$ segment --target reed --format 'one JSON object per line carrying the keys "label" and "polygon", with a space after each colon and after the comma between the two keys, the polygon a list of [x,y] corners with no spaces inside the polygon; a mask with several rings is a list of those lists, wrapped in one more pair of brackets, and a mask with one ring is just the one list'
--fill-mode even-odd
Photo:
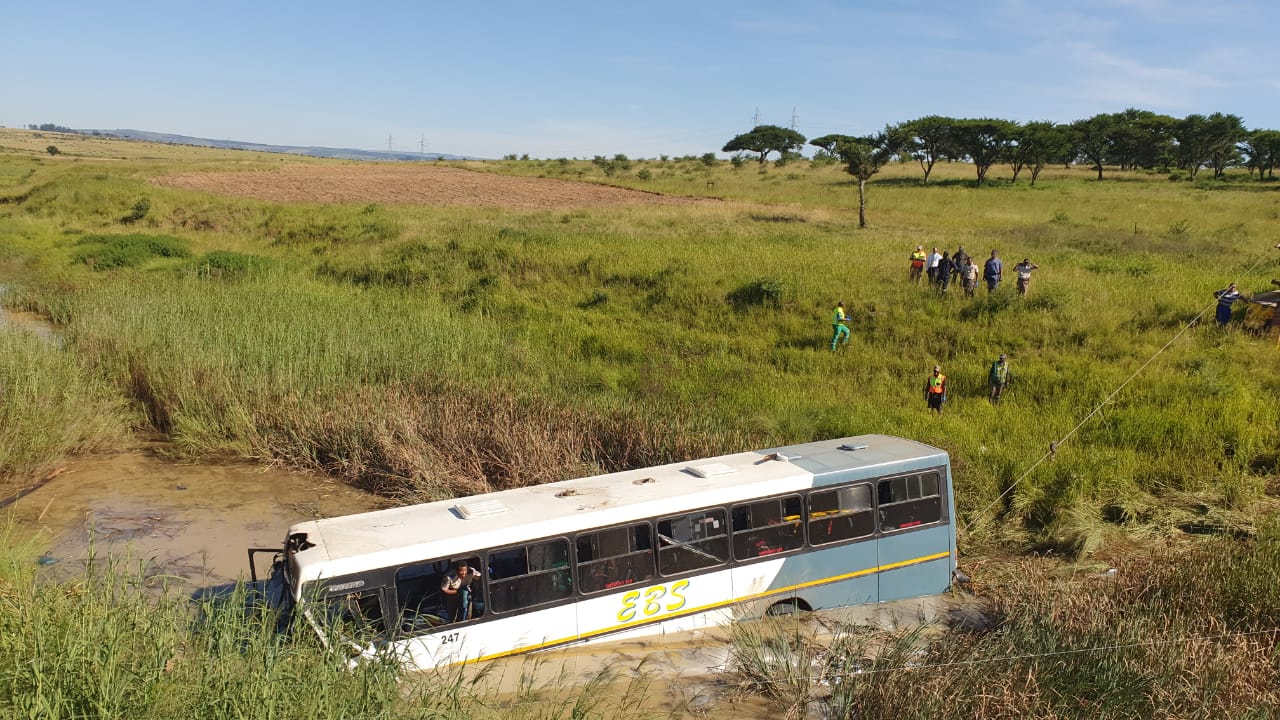
{"label": "reed", "polygon": [[[1077,170],[1047,172],[1035,188],[1006,181],[975,189],[961,163],[940,169],[928,187],[918,183],[913,166],[888,167],[872,185],[872,228],[856,230],[852,187],[836,167],[797,163],[765,170],[696,161],[646,161],[648,181],[631,174],[596,180],[720,199],[690,204],[540,211],[352,204],[276,204],[158,188],[141,181],[150,174],[219,165],[218,155],[113,164],[34,164],[33,158],[3,158],[22,201],[0,206],[0,252],[24,302],[67,325],[67,348],[132,402],[189,458],[229,456],[313,466],[407,499],[427,498],[825,437],[878,431],[944,446],[953,457],[965,546],[1010,540],[1075,553],[1089,553],[1114,532],[1170,529],[1195,522],[1203,504],[1231,523],[1259,501],[1266,477],[1276,474],[1280,418],[1269,345],[1201,320],[1030,476],[1026,470],[1212,302],[1212,294],[1269,247],[1270,195],[1241,184],[1191,185],[1137,173],[1098,183]],[[970,299],[905,282],[906,255],[917,243],[951,249],[962,244],[979,259],[997,247],[1009,265],[1028,255],[1042,265],[1027,299],[1006,288]],[[82,238],[126,234],[119,221],[144,195],[150,211],[127,231],[182,238],[193,258],[153,258],[135,267],[95,273],[72,262]],[[593,179],[590,162],[516,161],[477,169]],[[1012,356],[1016,382],[998,408],[986,402],[986,367],[1002,351]],[[950,402],[942,417],[926,414],[919,386],[935,362],[950,376]],[[837,354],[828,352],[830,308],[841,298],[852,311],[854,340]],[[219,252],[246,255],[235,273],[208,270]],[[1253,285],[1280,273],[1279,253],[1254,268]]]}

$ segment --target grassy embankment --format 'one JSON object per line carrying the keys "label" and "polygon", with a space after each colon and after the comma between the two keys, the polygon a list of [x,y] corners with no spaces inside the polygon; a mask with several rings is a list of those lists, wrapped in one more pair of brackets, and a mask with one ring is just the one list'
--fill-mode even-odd
{"label": "grassy embankment", "polygon": [[[1039,185],[969,186],[966,166],[943,167],[930,187],[919,186],[913,166],[891,167],[871,189],[872,228],[858,232],[851,215],[852,189],[836,167],[715,168],[710,189],[702,165],[649,180],[677,193],[713,192],[730,200],[679,207],[530,211],[365,205],[284,205],[155,188],[144,177],[187,168],[180,157],[107,161],[12,151],[2,157],[10,202],[0,207],[0,245],[15,289],[9,297],[65,323],[68,354],[142,407],[150,423],[191,457],[231,456],[313,465],[402,496],[417,498],[506,486],[739,449],[863,432],[888,432],[938,444],[953,453],[961,515],[975,538],[1012,535],[1077,551],[1095,548],[1107,527],[1223,522],[1258,498],[1277,465],[1277,377],[1272,346],[1203,324],[1178,342],[1104,412],[1013,491],[1009,504],[991,504],[1028,466],[1211,301],[1211,295],[1269,245],[1277,198],[1270,184],[1187,185],[1144,175],[1097,183],[1074,171],[1046,172]],[[1027,255],[1041,264],[1030,298],[1016,298],[1010,285],[972,300],[905,284],[905,256],[917,242],[984,255],[996,246],[1010,264]],[[180,244],[190,257],[136,256],[137,266],[103,261],[105,244],[130,233]],[[992,407],[984,400],[986,366],[1002,351],[1012,355],[1017,381],[1004,406]],[[941,419],[925,413],[918,389],[935,362],[951,377],[951,400]],[[827,350],[831,305],[843,298],[854,316],[854,341],[836,355]],[[1252,275],[1250,289],[1276,274],[1278,253]],[[233,154],[197,151],[199,167],[214,167]],[[123,225],[144,198],[146,214]]]}
{"label": "grassy embankment", "polygon": [[990,599],[995,622],[989,626],[940,632],[929,627],[887,633],[847,627],[822,635],[788,623],[759,623],[734,627],[733,668],[744,692],[768,696],[781,716],[797,717],[807,708],[821,717],[892,719],[905,717],[952,718],[1274,718],[1280,711],[1280,671],[1276,649],[1280,636],[1280,527],[1273,521],[1252,541],[1218,538],[1119,557],[1112,568],[1103,565],[1086,573],[1064,574],[1042,561],[1028,558],[986,568],[980,593]]}
{"label": "grassy embankment", "polygon": [[[674,193],[716,193],[730,201],[693,207],[530,212],[377,206],[283,206],[153,188],[145,177],[194,167],[266,167],[280,158],[60,139],[64,156],[40,157],[43,146],[0,152],[0,252],[11,303],[45,313],[64,327],[65,351],[8,333],[0,353],[11,389],[3,396],[9,459],[0,472],[20,476],[125,429],[122,396],[190,457],[232,456],[310,464],[411,498],[550,479],[587,471],[857,432],[889,432],[938,444],[952,452],[967,543],[1010,537],[1075,550],[1094,549],[1108,527],[1165,531],[1177,523],[1247,521],[1278,465],[1275,346],[1204,325],[1195,328],[1012,494],[1009,504],[989,508],[997,494],[1164,343],[1269,243],[1278,207],[1271,186],[1173,184],[1146,176],[1095,183],[1074,172],[1046,173],[1039,186],[969,187],[962,168],[943,168],[938,186],[919,187],[912,168],[892,168],[872,187],[871,230],[853,228],[851,188],[835,168],[716,169],[714,189],[694,163],[662,179]],[[1007,575],[981,574],[1004,619],[997,630],[920,646],[913,637],[873,660],[851,635],[833,670],[967,662],[934,674],[894,670],[834,684],[828,703],[867,715],[990,716],[1267,716],[1275,711],[1274,635],[1231,635],[1275,630],[1275,532],[1251,542],[1224,539],[1171,562],[1120,561],[1115,579],[1057,582],[1029,564]],[[507,714],[448,677],[418,697],[379,665],[349,675],[334,658],[223,615],[202,635],[187,634],[184,602],[135,595],[128,573],[36,583],[31,554],[10,550],[0,565],[4,658],[0,695],[16,715],[129,717],[218,716],[322,717]],[[906,254],[917,242],[1040,262],[1031,299],[941,297],[903,282]],[[985,366],[1000,351],[1011,352],[1019,381],[1000,408],[985,403]],[[925,414],[918,387],[935,361],[952,377],[952,400],[941,419]],[[827,351],[830,306],[838,298],[855,311],[854,342],[835,356]],[[774,684],[761,687],[789,706],[813,696]],[[1273,258],[1245,286],[1255,290],[1278,271]],[[57,443],[40,442],[39,424],[67,432]],[[68,401],[48,406],[49,387],[61,388]],[[530,709],[540,716],[586,698]]]}

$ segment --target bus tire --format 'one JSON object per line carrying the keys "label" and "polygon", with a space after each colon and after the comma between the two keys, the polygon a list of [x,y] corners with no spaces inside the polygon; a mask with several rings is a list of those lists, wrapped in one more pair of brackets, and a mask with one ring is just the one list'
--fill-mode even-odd
{"label": "bus tire", "polygon": [[791,616],[803,611],[809,611],[810,609],[807,604],[800,600],[784,600],[773,604],[766,610],[766,615],[771,616]]}

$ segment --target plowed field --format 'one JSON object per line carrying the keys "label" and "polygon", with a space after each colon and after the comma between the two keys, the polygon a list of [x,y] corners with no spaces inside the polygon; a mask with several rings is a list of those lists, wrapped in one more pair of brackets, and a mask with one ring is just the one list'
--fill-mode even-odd
{"label": "plowed field", "polygon": [[372,202],[394,204],[457,205],[484,207],[551,209],[646,204],[653,205],[673,205],[700,202],[697,198],[664,195],[588,183],[541,178],[515,177],[432,165],[346,164],[342,165],[296,165],[274,170],[239,172],[194,172],[154,178],[153,183],[163,186],[281,202]]}

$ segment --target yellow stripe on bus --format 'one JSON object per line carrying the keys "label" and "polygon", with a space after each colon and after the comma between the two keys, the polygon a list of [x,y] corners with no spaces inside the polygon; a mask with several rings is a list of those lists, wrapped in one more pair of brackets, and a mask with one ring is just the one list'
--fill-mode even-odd
{"label": "yellow stripe on bus", "polygon": [[765,597],[785,594],[811,587],[860,577],[883,571],[890,570],[949,557],[950,550],[903,561],[806,582],[702,606],[641,622],[633,622],[600,629],[589,634],[554,640],[493,654],[462,662],[480,662],[538,650],[568,643],[583,641],[622,630],[683,617]]}

